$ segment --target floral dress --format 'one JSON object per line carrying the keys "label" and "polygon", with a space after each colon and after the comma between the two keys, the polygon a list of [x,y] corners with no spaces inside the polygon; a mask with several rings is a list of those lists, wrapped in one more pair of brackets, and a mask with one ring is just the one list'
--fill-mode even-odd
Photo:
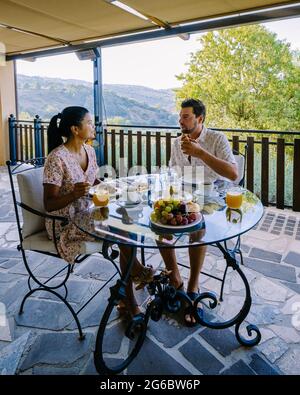
{"label": "floral dress", "polygon": [[[72,153],[63,145],[61,145],[53,150],[48,156],[45,163],[43,181],[44,184],[52,184],[60,187],[59,194],[61,196],[68,194],[73,190],[75,183],[84,182],[89,182],[92,186],[95,181],[98,168],[94,149],[90,146],[85,144],[84,148],[87,154],[88,160],[87,169],[84,171]],[[70,223],[63,227],[59,221],[56,221],[55,228],[55,233],[58,240],[57,245],[58,250],[61,257],[70,263],[74,263],[76,256],[80,254],[81,242],[86,241],[91,241],[95,240],[78,229],[74,224]],[[85,199],[78,199],[65,207],[56,211],[52,211],[48,214],[61,216],[69,218],[78,206],[84,203]],[[46,219],[45,224],[48,236],[52,241],[53,237],[53,229],[52,231],[53,221],[50,219]]]}

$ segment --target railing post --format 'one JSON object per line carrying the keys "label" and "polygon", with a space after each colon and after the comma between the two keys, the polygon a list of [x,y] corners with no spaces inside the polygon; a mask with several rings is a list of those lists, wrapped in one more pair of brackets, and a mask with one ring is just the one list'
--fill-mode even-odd
{"label": "railing post", "polygon": [[293,178],[293,210],[296,211],[300,211],[300,139],[295,139],[294,142],[294,157]]}
{"label": "railing post", "polygon": [[8,119],[9,127],[9,133],[10,153],[10,159],[13,164],[15,164],[17,160],[17,150],[16,131],[16,119],[13,114],[11,114]]}
{"label": "railing post", "polygon": [[34,137],[35,153],[35,157],[38,158],[42,157],[41,135],[41,119],[37,114],[34,119]]}

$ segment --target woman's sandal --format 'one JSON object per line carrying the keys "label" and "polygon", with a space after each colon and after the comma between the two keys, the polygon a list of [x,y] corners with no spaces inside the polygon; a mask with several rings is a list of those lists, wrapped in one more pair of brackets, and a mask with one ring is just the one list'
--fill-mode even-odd
{"label": "woman's sandal", "polygon": [[140,271],[140,273],[134,276],[131,276],[132,280],[136,285],[135,289],[137,290],[142,289],[149,283],[152,282],[154,277],[155,271],[152,266],[144,266]]}
{"label": "woman's sandal", "polygon": [[[194,322],[191,320],[196,318],[193,315],[193,310],[194,312],[193,306],[190,306],[190,305],[186,307],[184,311],[184,321],[186,326],[189,327],[194,327],[198,325],[198,322],[196,321]],[[199,296],[199,292],[187,292],[187,296],[193,301]],[[203,309],[201,308],[197,308],[198,313],[201,318],[203,317]],[[190,318],[190,320],[187,320],[187,316],[191,317]]]}

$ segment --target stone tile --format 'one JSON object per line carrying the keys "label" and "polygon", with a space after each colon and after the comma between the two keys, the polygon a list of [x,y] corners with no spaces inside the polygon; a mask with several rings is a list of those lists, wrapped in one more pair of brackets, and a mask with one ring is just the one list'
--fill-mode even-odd
{"label": "stone tile", "polygon": [[251,356],[251,361],[249,365],[258,375],[279,375],[280,373],[276,370],[259,355],[257,354],[255,354]]}
{"label": "stone tile", "polygon": [[92,257],[88,260],[76,266],[75,267],[74,273],[83,277],[84,278],[93,278],[99,280],[106,280],[112,276],[116,269],[114,267],[111,262],[100,257]]}
{"label": "stone tile", "polygon": [[282,326],[274,325],[270,325],[269,328],[278,336],[287,343],[300,343],[300,334],[293,328]]}
{"label": "stone tile", "polygon": [[259,327],[261,334],[261,339],[260,344],[261,344],[266,341],[270,339],[275,337],[275,334],[270,330],[266,329],[262,327],[260,329]]}
{"label": "stone tile", "polygon": [[222,375],[255,375],[254,371],[247,365],[246,365],[244,361],[240,360],[234,364],[228,369],[227,369],[220,374]]}
{"label": "stone tile", "polygon": [[161,343],[162,343],[164,347],[169,348],[173,347],[179,343],[194,332],[199,329],[199,326],[194,327],[190,328],[183,325],[179,322],[182,322],[182,317],[179,316],[179,312],[177,316],[178,317],[178,321],[169,318],[164,315],[162,319],[158,323],[150,321],[149,328],[150,333]]}
{"label": "stone tile", "polygon": [[282,280],[282,284],[284,284],[284,285],[292,290],[297,293],[300,294],[300,284],[298,284],[287,282],[283,282]]}
{"label": "stone tile", "polygon": [[213,247],[209,245],[207,249],[207,253],[208,252],[213,255],[220,257],[223,257],[223,253],[218,249],[220,248],[214,247]]}
{"label": "stone tile", "polygon": [[61,368],[53,366],[34,366],[32,370],[33,371],[32,375],[79,375],[80,371],[80,368],[76,367],[61,367]]}
{"label": "stone tile", "polygon": [[[94,362],[94,358],[92,353],[86,365],[80,374],[83,375],[96,375],[98,376],[99,374],[96,369]],[[107,361],[108,366],[115,366],[115,364],[120,364],[124,361],[122,359],[114,358],[112,361],[112,358],[106,358],[106,363]],[[119,373],[118,376],[121,375],[123,375],[123,373]]]}
{"label": "stone tile", "polygon": [[293,234],[293,232],[285,231],[284,234],[288,236],[292,236]]}
{"label": "stone tile", "polygon": [[264,299],[277,302],[284,302],[287,296],[287,291],[285,287],[278,285],[266,278],[262,278],[255,280],[253,287],[257,295]]}
{"label": "stone tile", "polygon": [[289,251],[287,255],[285,257],[283,261],[291,265],[298,267],[300,267],[300,254],[298,253],[293,251]]}
{"label": "stone tile", "polygon": [[0,272],[0,283],[10,283],[10,284],[14,282],[15,280],[20,279],[21,276],[17,276],[14,274],[4,272]]}
{"label": "stone tile", "polygon": [[[68,296],[67,298],[68,302],[78,303],[82,302],[83,299],[87,299],[87,296],[89,296],[89,290],[91,287],[91,281],[83,280],[69,279],[67,282]],[[58,297],[47,291],[42,291],[37,294],[38,298],[58,301]],[[59,289],[55,290],[57,293],[64,297],[65,295],[65,291],[64,287],[60,287]],[[51,285],[53,285],[56,283],[53,281],[51,281]]]}
{"label": "stone tile", "polygon": [[129,366],[127,370],[127,375],[139,375],[143,374],[143,375],[147,372],[152,375],[190,375],[191,373],[181,365],[179,360],[176,360],[166,353],[163,348],[160,347],[147,337],[141,351]]}
{"label": "stone tile", "polygon": [[257,325],[271,324],[275,323],[277,318],[280,313],[279,309],[276,307],[269,305],[252,305],[249,314],[246,319],[249,323]]}
{"label": "stone tile", "polygon": [[266,262],[257,259],[245,257],[244,262],[245,266],[257,271],[269,277],[296,283],[296,273],[294,268],[279,264],[275,264],[270,262]]}
{"label": "stone tile", "polygon": [[[99,326],[102,316],[108,304],[108,300],[110,293],[107,287],[100,291],[100,293],[80,312],[79,316],[80,322],[83,329],[88,327]],[[68,325],[67,329],[76,330],[77,328],[76,322],[73,319]],[[93,294],[100,288],[98,282],[93,290]],[[116,314],[114,311],[112,314]]]}
{"label": "stone tile", "polygon": [[29,331],[11,343],[6,347],[1,350],[0,355],[0,375],[13,375],[17,373],[21,358],[28,345],[30,341],[31,332]]}
{"label": "stone tile", "polygon": [[29,291],[28,286],[27,280],[23,279],[19,280],[21,281],[16,281],[12,286],[8,288],[1,301],[5,304],[8,312],[14,312],[17,305],[17,310],[23,298],[28,291]]}
{"label": "stone tile", "polygon": [[[29,298],[25,303],[24,308],[24,312],[20,315],[16,315],[15,319],[18,325],[20,325],[35,328],[39,328],[53,330],[61,330],[65,328],[67,324],[73,320],[73,317],[66,306],[66,305],[61,302],[57,302],[49,300],[40,300]],[[76,305],[72,304],[71,305],[76,311]]]}
{"label": "stone tile", "polygon": [[39,364],[69,365],[85,355],[92,351],[94,338],[93,334],[87,333],[86,338],[82,341],[78,340],[78,333],[44,333],[39,335],[38,335],[35,341],[31,347],[30,353],[25,358],[20,368],[22,370],[26,370]]}
{"label": "stone tile", "polygon": [[263,260],[267,260],[280,263],[281,259],[282,259],[282,255],[269,251],[257,248],[252,248],[250,252],[249,257],[258,258]]}
{"label": "stone tile", "polygon": [[10,269],[19,264],[20,264],[21,261],[18,259],[12,258],[14,259],[5,259],[1,260],[0,265],[2,269]]}
{"label": "stone tile", "polygon": [[278,366],[283,373],[290,375],[300,375],[300,349],[298,348],[290,348],[292,349],[288,350],[278,362]]}
{"label": "stone tile", "polygon": [[239,349],[240,345],[235,336],[229,329],[224,329],[220,330],[207,328],[198,334],[205,340],[221,354],[221,355],[226,356],[230,355],[233,350]]}
{"label": "stone tile", "polygon": [[220,361],[201,344],[195,339],[191,338],[189,341],[179,348],[179,350],[186,359],[195,366],[197,370],[204,374],[218,374],[219,372],[224,366]]}
{"label": "stone tile", "polygon": [[259,344],[259,349],[271,363],[275,363],[275,361],[279,359],[289,348],[286,343],[282,340],[278,338],[273,338],[275,339],[271,339],[264,343],[260,345]]}
{"label": "stone tile", "polygon": [[271,231],[271,234],[279,235],[281,233],[278,231],[273,231],[275,230]]}

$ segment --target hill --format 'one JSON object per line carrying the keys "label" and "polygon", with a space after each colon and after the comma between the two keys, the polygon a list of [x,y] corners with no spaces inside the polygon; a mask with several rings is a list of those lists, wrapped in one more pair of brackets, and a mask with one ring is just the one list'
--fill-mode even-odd
{"label": "hill", "polygon": [[[103,94],[104,98],[104,112],[107,122],[146,125],[160,125],[177,126],[178,117],[175,108],[175,96],[173,90],[157,90],[141,86],[113,84],[104,84]],[[18,75],[17,79],[19,111],[20,118],[32,118],[37,114],[44,120],[48,120],[55,114],[61,111],[64,107],[72,105],[81,105],[93,111],[93,84],[88,82],[77,80],[69,80],[54,78]]]}

